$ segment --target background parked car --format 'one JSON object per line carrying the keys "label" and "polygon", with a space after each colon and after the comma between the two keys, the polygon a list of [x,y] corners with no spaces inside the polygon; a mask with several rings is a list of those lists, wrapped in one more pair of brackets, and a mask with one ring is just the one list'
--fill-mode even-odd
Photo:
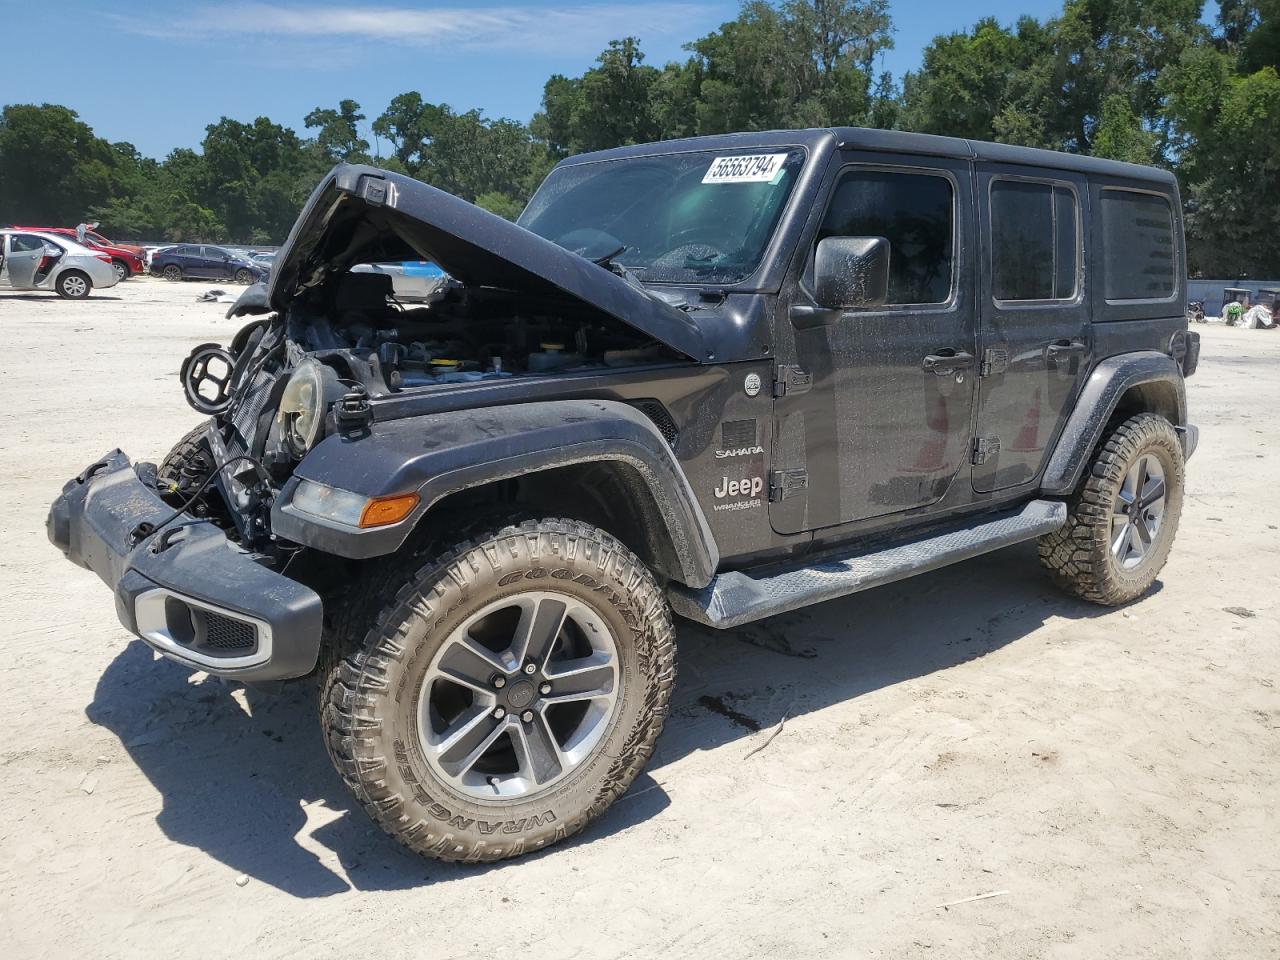
{"label": "background parked car", "polygon": [[[89,249],[108,254],[118,279],[122,281],[145,272],[143,248],[133,245],[112,243],[93,231],[89,231],[84,246]],[[13,229],[41,232],[64,236],[74,241],[77,232],[72,228],[20,226]]]}
{"label": "background parked car", "polygon": [[83,247],[62,235],[39,231],[0,229],[0,285],[20,290],[51,290],[66,298],[81,299],[86,298],[94,287],[105,288],[115,285],[119,280],[109,255]]}
{"label": "background parked car", "polygon": [[150,273],[170,280],[199,279],[231,280],[247,284],[265,279],[270,271],[246,257],[235,254],[225,248],[204,244],[179,244],[156,252],[151,258]]}

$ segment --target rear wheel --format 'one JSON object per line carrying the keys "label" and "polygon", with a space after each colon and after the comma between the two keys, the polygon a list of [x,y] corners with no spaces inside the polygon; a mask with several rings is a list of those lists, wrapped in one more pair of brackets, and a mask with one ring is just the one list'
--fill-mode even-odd
{"label": "rear wheel", "polygon": [[415,570],[369,577],[366,598],[351,605],[324,683],[320,711],[330,755],[349,788],[381,828],[418,853],[446,860],[497,860],[544,847],[579,831],[626,790],[647,759],[664,722],[674,676],[674,633],[665,598],[650,572],[629,551],[603,531],[576,521],[547,519],[508,526],[458,545]]}
{"label": "rear wheel", "polygon": [[70,299],[83,299],[88,296],[92,288],[92,282],[87,275],[77,270],[68,270],[59,275],[55,283],[55,290],[60,296]]}
{"label": "rear wheel", "polygon": [[1084,480],[1068,502],[1068,522],[1057,531],[1040,538],[1040,558],[1060,588],[1089,601],[1109,606],[1127,603],[1147,592],[1166,561],[1179,523],[1185,480],[1184,458],[1178,435],[1166,418],[1150,413],[1130,417],[1110,431],[1097,451]]}
{"label": "rear wheel", "polygon": [[113,260],[111,265],[118,282],[122,282],[128,279],[131,275],[128,266],[123,261],[117,260]]}
{"label": "rear wheel", "polygon": [[183,279],[183,274],[181,268],[174,264],[169,264],[164,267],[162,273],[165,280],[172,281],[178,281]]}

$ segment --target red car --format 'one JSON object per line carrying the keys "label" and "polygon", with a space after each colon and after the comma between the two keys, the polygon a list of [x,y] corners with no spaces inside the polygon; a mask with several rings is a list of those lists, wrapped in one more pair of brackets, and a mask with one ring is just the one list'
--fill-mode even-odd
{"label": "red car", "polygon": [[[112,266],[121,282],[135,275],[145,273],[144,250],[141,246],[125,244],[116,244],[94,231],[88,231],[84,245],[88,248],[110,256]],[[77,236],[74,228],[56,227],[17,226],[13,229],[40,231],[66,236],[74,240]]]}

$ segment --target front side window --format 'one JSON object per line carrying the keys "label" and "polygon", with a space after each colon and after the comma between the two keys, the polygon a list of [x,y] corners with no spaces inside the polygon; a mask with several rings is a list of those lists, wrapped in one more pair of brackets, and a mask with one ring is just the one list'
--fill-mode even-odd
{"label": "front side window", "polygon": [[1105,295],[1108,300],[1167,299],[1175,292],[1175,249],[1172,209],[1167,198],[1161,195],[1109,188],[1103,190],[1101,203],[1103,231]]}
{"label": "front side window", "polygon": [[998,301],[1069,300],[1075,298],[1078,273],[1079,229],[1075,194],[1070,188],[1056,184],[995,179],[990,188],[992,295]]}
{"label": "front side window", "polygon": [[939,175],[871,170],[851,170],[841,175],[817,237],[819,241],[828,237],[884,237],[890,243],[888,305],[922,305],[947,303],[951,296],[954,266],[954,209],[952,185],[948,179]]}
{"label": "front side window", "polygon": [[802,166],[805,155],[799,149],[759,148],[749,151],[703,151],[576,164],[557,168],[547,177],[517,221],[520,226],[593,260],[607,258],[631,271],[642,281],[680,283],[734,283],[749,277],[758,267]]}

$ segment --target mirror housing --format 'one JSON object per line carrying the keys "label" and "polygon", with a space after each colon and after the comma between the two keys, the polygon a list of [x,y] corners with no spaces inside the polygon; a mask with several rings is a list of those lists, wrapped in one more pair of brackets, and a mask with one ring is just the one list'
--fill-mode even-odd
{"label": "mirror housing", "polygon": [[816,302],[823,307],[848,309],[881,306],[887,301],[890,249],[890,244],[885,237],[828,237],[817,244],[814,271],[814,294]]}

